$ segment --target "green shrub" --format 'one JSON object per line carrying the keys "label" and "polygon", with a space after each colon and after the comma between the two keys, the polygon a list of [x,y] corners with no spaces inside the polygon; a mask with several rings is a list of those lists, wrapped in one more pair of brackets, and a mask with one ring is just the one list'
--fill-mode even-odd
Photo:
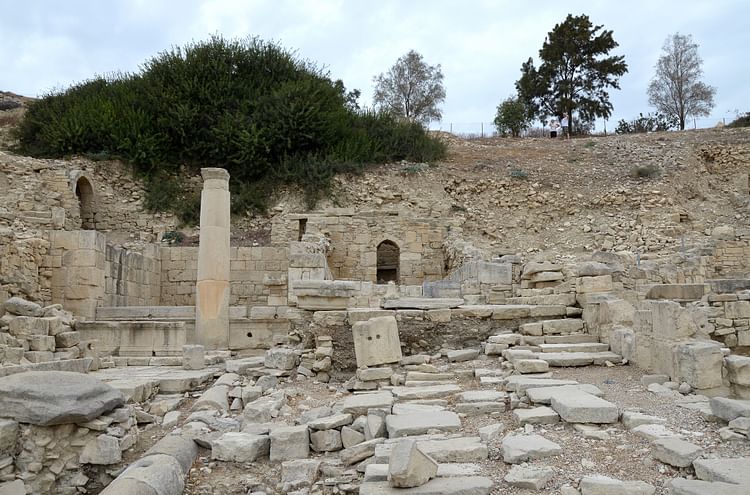
{"label": "green shrub", "polygon": [[147,206],[154,210],[172,210],[186,220],[197,219],[195,198],[186,194],[172,174],[184,168],[195,174],[200,167],[223,167],[231,174],[234,212],[266,209],[276,185],[296,185],[304,192],[309,206],[330,191],[331,177],[340,172],[357,172],[370,164],[401,160],[427,162],[445,157],[446,146],[418,124],[398,121],[387,114],[359,110],[356,104],[357,91],[347,93],[342,81],[334,81],[313,63],[299,59],[276,44],[257,39],[229,40],[215,35],[208,40],[165,51],[145,63],[139,74],[115,74],[82,82],[64,91],[49,93],[30,107],[16,131],[22,151],[35,156],[60,156],[74,154],[107,157],[119,157],[134,164],[147,181]]}
{"label": "green shrub", "polygon": [[732,128],[745,127],[750,127],[750,112],[748,112],[743,115],[739,115],[736,119],[726,126]]}

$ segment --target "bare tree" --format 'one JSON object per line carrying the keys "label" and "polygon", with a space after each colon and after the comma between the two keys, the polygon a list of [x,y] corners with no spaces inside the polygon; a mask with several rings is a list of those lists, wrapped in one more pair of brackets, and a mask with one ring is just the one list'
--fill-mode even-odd
{"label": "bare tree", "polygon": [[683,35],[676,33],[666,39],[663,48],[663,55],[659,58],[655,67],[656,73],[648,88],[649,104],[656,107],[658,111],[678,121],[680,130],[684,130],[687,116],[708,116],[714,105],[715,88],[700,81],[703,71],[702,67],[703,61],[698,52],[698,46],[693,40],[691,35]]}
{"label": "bare tree", "polygon": [[440,64],[431,66],[424,62],[422,55],[411,49],[407,54],[399,58],[395,64],[386,73],[382,73],[374,78],[375,88],[373,99],[374,105],[378,108],[409,120],[426,124],[434,120],[440,120],[442,112],[439,106],[445,99],[446,94],[443,85],[443,77]]}

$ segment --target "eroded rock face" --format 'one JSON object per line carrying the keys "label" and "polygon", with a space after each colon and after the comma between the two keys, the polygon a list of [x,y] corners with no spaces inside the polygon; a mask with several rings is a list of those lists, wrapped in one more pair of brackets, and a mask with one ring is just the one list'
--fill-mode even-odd
{"label": "eroded rock face", "polygon": [[111,410],[124,404],[126,399],[121,392],[93,377],[85,374],[71,372],[31,371],[0,378],[0,416],[11,418],[18,422],[44,426],[85,422],[94,419]]}

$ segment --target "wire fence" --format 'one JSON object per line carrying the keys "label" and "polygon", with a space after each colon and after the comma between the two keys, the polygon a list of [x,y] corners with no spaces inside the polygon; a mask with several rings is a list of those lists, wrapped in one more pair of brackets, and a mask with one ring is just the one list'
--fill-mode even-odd
{"label": "wire fence", "polygon": [[[443,131],[465,138],[478,138],[498,136],[499,134],[492,122],[432,122],[429,130]],[[685,130],[702,129],[725,126],[735,120],[736,115],[699,118],[687,118]],[[590,134],[599,135],[614,134],[619,121],[597,119],[594,130]],[[543,126],[537,125],[522,132],[522,137],[541,137],[549,135],[550,130],[549,126]],[[629,122],[634,119],[624,119]]]}

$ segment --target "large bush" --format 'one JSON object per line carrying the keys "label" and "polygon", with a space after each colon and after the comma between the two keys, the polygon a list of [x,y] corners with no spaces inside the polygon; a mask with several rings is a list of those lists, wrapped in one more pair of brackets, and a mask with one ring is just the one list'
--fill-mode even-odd
{"label": "large bush", "polygon": [[[179,184],[166,186],[163,179],[184,167],[195,170],[205,166],[224,167],[231,173],[234,210],[263,209],[276,184],[300,185],[311,204],[329,189],[330,179],[335,173],[357,171],[367,164],[398,160],[432,161],[445,155],[444,145],[428,135],[419,124],[400,122],[385,114],[359,111],[341,81],[334,81],[313,63],[301,60],[278,45],[257,39],[227,40],[216,35],[210,39],[160,53],[145,63],[138,74],[116,74],[83,82],[63,91],[50,93],[31,106],[17,131],[21,150],[35,156],[57,156],[79,154],[119,157],[135,164],[151,188],[149,205],[154,208],[195,209],[195,202],[178,198]],[[183,212],[183,218],[194,218],[190,212]]]}

